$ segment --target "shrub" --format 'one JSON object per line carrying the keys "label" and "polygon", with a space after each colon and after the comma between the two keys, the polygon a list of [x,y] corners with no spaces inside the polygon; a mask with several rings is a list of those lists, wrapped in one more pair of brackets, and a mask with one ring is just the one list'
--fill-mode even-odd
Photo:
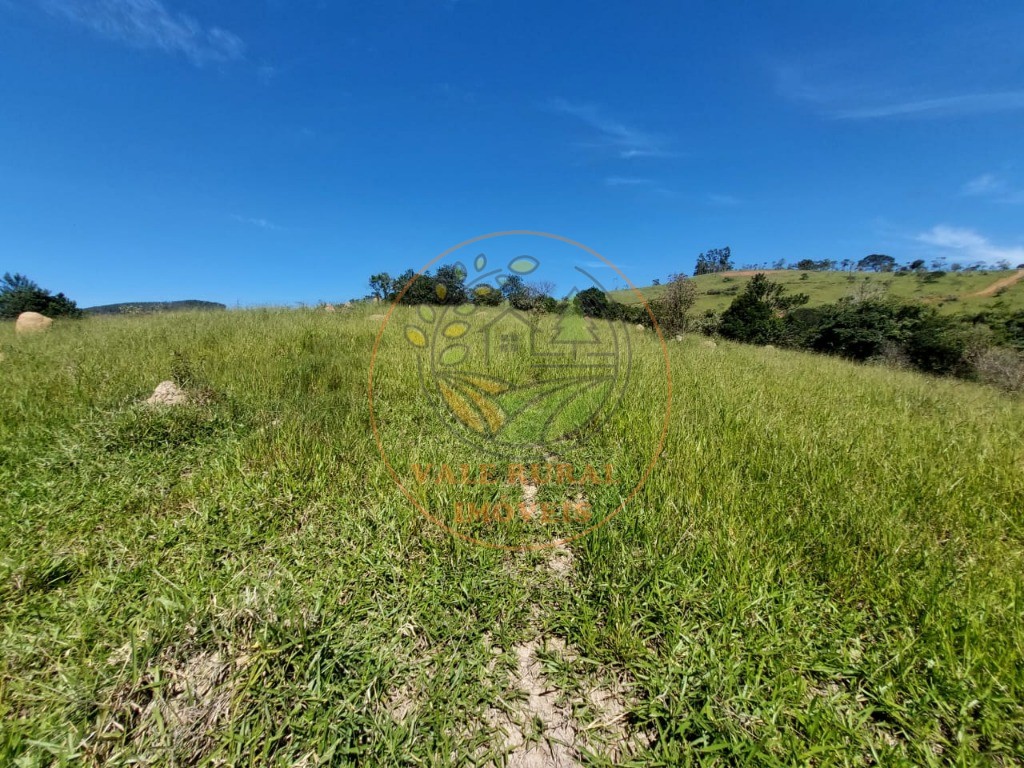
{"label": "shrub", "polygon": [[692,281],[682,274],[671,275],[670,281],[662,295],[650,304],[651,310],[663,331],[673,335],[684,332],[687,328],[688,314],[697,297],[697,290]]}
{"label": "shrub", "polygon": [[900,343],[902,340],[894,306],[886,302],[845,300],[836,304],[821,308],[817,327],[804,329],[804,337],[809,347],[819,352],[838,355],[863,362],[881,354],[887,343]]}
{"label": "shrub", "polygon": [[499,306],[503,301],[503,297],[500,291],[488,284],[481,284],[473,289],[471,296],[472,303],[482,306]]}
{"label": "shrub", "polygon": [[693,321],[692,330],[699,333],[710,336],[718,333],[720,320],[718,314],[713,310],[707,309]]}
{"label": "shrub", "polygon": [[915,367],[925,372],[939,374],[953,374],[961,371],[964,363],[965,344],[963,338],[957,331],[953,320],[940,315],[932,309],[923,309],[916,317],[908,318],[905,324],[909,332],[903,346],[908,358]]}
{"label": "shrub", "polygon": [[775,343],[781,341],[784,335],[784,318],[788,310],[808,301],[806,294],[786,296],[784,286],[769,280],[764,273],[757,273],[723,313],[719,326],[719,334],[741,342],[761,344]]}
{"label": "shrub", "polygon": [[1013,392],[1019,392],[1024,391],[1024,355],[1012,349],[1001,347],[990,347],[971,352],[968,361],[977,380]]}

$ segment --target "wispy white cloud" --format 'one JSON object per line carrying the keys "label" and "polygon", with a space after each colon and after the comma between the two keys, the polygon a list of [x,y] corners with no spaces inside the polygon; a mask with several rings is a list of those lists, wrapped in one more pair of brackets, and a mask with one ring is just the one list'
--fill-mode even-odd
{"label": "wispy white cloud", "polygon": [[961,194],[965,196],[983,198],[999,203],[1010,204],[1024,204],[1024,190],[1012,187],[1008,181],[995,173],[985,173],[967,182],[961,189]]}
{"label": "wispy white cloud", "polygon": [[713,193],[708,195],[708,201],[714,205],[729,207],[740,205],[742,201],[738,198],[727,194],[719,194]]}
{"label": "wispy white cloud", "polygon": [[981,261],[989,263],[1005,260],[1014,265],[1024,262],[1024,246],[999,246],[993,243],[989,239],[972,229],[939,225],[926,232],[917,235],[915,239],[919,242],[946,250],[951,254],[960,254],[963,259],[970,261]]}
{"label": "wispy white cloud", "polygon": [[635,128],[610,117],[595,105],[574,103],[561,99],[555,99],[550,106],[554,111],[571,116],[583,122],[598,135],[596,139],[584,143],[583,146],[609,152],[623,159],[670,157],[676,154],[669,149],[664,138]]}
{"label": "wispy white cloud", "polygon": [[994,174],[990,173],[985,173],[967,182],[963,187],[961,191],[963,195],[970,196],[985,196],[1002,192],[1005,188],[1005,182]]}
{"label": "wispy white cloud", "polygon": [[281,229],[281,227],[266,219],[257,217],[250,217],[234,214],[230,217],[237,222],[257,227],[265,230],[276,231]]}
{"label": "wispy white cloud", "polygon": [[605,185],[610,187],[627,186],[646,186],[654,183],[652,179],[633,177],[611,176],[605,178]]}
{"label": "wispy white cloud", "polygon": [[158,0],[36,0],[49,12],[83,26],[108,39],[115,40],[138,49],[153,49],[184,56],[196,66],[242,59],[245,49],[243,41],[233,33],[215,26],[205,27],[189,15],[172,11]]}
{"label": "wispy white cloud", "polygon": [[835,110],[832,116],[841,119],[867,119],[897,117],[945,117],[1018,110],[1024,109],[1024,91],[1005,91],[988,93],[971,93],[924,99],[911,99]]}
{"label": "wispy white cloud", "polygon": [[864,120],[894,118],[909,118],[930,119],[1024,110],[1024,90],[986,91],[973,91],[951,94],[921,94],[919,89],[898,88],[863,82],[837,81],[827,84],[810,83],[799,68],[788,66],[776,70],[776,84],[778,92],[788,99],[813,105],[826,117],[842,120]]}

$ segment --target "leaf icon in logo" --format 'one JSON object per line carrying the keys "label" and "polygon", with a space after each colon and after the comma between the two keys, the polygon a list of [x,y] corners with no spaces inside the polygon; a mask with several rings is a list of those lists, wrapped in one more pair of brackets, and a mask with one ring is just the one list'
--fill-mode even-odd
{"label": "leaf icon in logo", "polygon": [[466,426],[474,431],[482,434],[495,433],[505,424],[506,416],[502,408],[490,396],[507,391],[508,385],[496,379],[471,375],[441,377],[438,381],[441,392],[453,414]]}
{"label": "leaf icon in logo", "polygon": [[468,349],[465,345],[459,344],[444,350],[440,358],[442,364],[447,365],[455,365],[461,362],[466,356]]}
{"label": "leaf icon in logo", "polygon": [[438,383],[441,392],[451,410],[458,420],[474,431],[482,433],[487,430],[481,415],[469,399],[456,389],[440,379]]}
{"label": "leaf icon in logo", "polygon": [[462,374],[452,378],[457,378],[462,382],[470,386],[492,395],[501,394],[509,389],[508,383],[492,377],[475,374]]}
{"label": "leaf icon in logo", "polygon": [[530,256],[524,255],[513,260],[509,265],[509,269],[514,273],[522,275],[529,274],[538,268],[540,264],[539,260]]}
{"label": "leaf icon in logo", "polygon": [[453,322],[444,329],[444,335],[449,338],[458,338],[464,335],[468,331],[469,327],[466,323],[460,322]]}
{"label": "leaf icon in logo", "polygon": [[485,254],[481,253],[476,258],[474,264],[475,268],[478,272],[483,270],[485,268],[487,260]]}
{"label": "leaf icon in logo", "polygon": [[417,326],[410,325],[405,328],[405,336],[410,343],[417,347],[423,348],[427,346],[427,340],[425,335]]}
{"label": "leaf icon in logo", "polygon": [[445,300],[447,293],[447,288],[445,284],[441,283],[436,285],[436,294],[439,300],[443,302]]}

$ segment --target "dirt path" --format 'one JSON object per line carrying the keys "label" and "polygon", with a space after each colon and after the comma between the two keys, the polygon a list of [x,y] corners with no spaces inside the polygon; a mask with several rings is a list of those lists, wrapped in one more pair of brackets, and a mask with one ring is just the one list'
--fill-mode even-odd
{"label": "dirt path", "polygon": [[1000,289],[1011,286],[1024,278],[1024,269],[1018,269],[1014,274],[994,282],[985,288],[970,295],[976,297],[987,297],[995,295]]}
{"label": "dirt path", "polygon": [[771,275],[791,270],[759,269],[747,269],[745,270],[731,270],[715,273],[720,276],[740,277],[747,276],[752,276],[759,273],[764,273],[767,275]]}

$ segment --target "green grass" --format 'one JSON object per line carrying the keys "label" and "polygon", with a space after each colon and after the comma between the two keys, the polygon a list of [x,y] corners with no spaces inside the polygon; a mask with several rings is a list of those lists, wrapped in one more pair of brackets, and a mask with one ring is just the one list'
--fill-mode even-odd
{"label": "green grass", "polygon": [[[447,765],[500,760],[502,740],[492,712],[516,710],[515,648],[540,635],[563,640],[571,651],[542,654],[548,681],[571,700],[579,731],[594,736],[580,763],[609,765],[607,741],[634,736],[634,765],[1010,765],[1024,756],[1024,402],[977,385],[791,352],[688,339],[669,344],[674,403],[667,442],[651,479],[619,516],[570,545],[572,569],[558,576],[547,552],[508,552],[454,539],[417,513],[387,472],[372,436],[366,378],[378,324],[361,308],[338,314],[266,310],[59,322],[44,336],[17,338],[6,324],[0,334],[0,765]],[[560,445],[563,458],[611,462],[627,476],[639,472],[658,436],[666,388],[662,352],[650,333],[632,332],[633,379],[613,417],[586,441]],[[468,454],[417,393],[415,353],[398,334],[385,336],[378,418],[399,461],[459,459]],[[173,375],[208,395],[199,404],[163,411],[139,406],[157,383]],[[621,686],[624,715],[613,728],[585,699],[587,691]],[[615,489],[593,489],[595,506],[611,506]],[[531,542],[531,531],[512,531],[509,543]],[[402,308],[395,328],[418,321]],[[455,492],[420,488],[425,500]]]}
{"label": "green grass", "polygon": [[[765,270],[771,279],[786,286],[788,293],[805,293],[810,297],[808,307],[837,302],[842,297],[865,292],[879,292],[899,299],[925,302],[948,314],[966,314],[1001,307],[1013,310],[1024,309],[1024,281],[1017,282],[998,295],[983,297],[973,295],[999,280],[1013,275],[1017,270],[949,273],[931,282],[910,274],[851,272],[801,272],[797,270]],[[708,274],[693,278],[699,291],[694,311],[700,313],[708,310],[723,311],[750,278],[744,275]],[[617,301],[630,304],[640,302],[634,290],[612,292]],[[659,296],[664,286],[640,287],[640,292],[649,300]]]}

